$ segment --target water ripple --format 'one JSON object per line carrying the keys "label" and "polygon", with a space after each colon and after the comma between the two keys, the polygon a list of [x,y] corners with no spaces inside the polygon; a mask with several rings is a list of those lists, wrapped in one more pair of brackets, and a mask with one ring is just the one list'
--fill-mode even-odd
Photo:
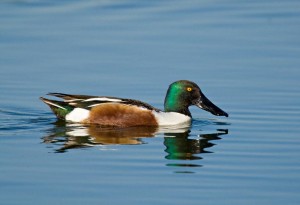
{"label": "water ripple", "polygon": [[51,120],[51,118],[48,118],[49,113],[44,113],[40,111],[36,110],[32,110],[26,109],[22,110],[21,111],[19,107],[17,111],[9,109],[0,109],[0,117],[1,115],[0,124],[1,135],[8,135],[26,131],[30,132],[34,130],[38,130],[42,129],[54,120]]}

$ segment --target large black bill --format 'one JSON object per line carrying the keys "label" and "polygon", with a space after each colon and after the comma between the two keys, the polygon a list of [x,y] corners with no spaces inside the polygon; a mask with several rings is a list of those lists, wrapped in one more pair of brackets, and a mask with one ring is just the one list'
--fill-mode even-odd
{"label": "large black bill", "polygon": [[207,98],[206,97],[205,95],[201,93],[201,99],[200,97],[199,101],[198,101],[193,104],[200,108],[209,112],[210,112],[215,115],[220,116],[224,116],[228,117],[228,114],[224,111],[215,105]]}

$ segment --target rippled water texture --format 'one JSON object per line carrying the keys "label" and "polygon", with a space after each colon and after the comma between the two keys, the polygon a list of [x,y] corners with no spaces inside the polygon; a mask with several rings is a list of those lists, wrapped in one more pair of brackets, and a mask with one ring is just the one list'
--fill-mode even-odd
{"label": "rippled water texture", "polygon": [[[0,2],[0,191],[1,204],[9,205],[18,204],[193,204],[287,204],[300,205],[300,151],[299,147],[300,97],[300,38],[300,1],[138,1],[69,1],[5,0]],[[142,100],[162,110],[164,97],[169,84],[180,79],[187,79],[196,82],[211,101],[229,113],[229,118],[215,116],[197,108],[191,108],[193,119],[192,126],[187,128],[125,128],[115,129],[69,124],[57,121],[47,106],[38,99],[49,92],[59,92],[75,94],[114,96]]]}

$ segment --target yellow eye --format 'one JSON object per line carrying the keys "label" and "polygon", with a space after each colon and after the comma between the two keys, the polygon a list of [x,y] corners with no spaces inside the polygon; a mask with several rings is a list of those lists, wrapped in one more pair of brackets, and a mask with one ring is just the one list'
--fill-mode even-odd
{"label": "yellow eye", "polygon": [[192,88],[191,87],[187,87],[186,89],[188,92],[192,91]]}

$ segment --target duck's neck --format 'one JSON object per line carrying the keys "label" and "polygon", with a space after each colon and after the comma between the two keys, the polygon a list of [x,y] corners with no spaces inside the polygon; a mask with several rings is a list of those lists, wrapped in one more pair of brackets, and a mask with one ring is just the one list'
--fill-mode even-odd
{"label": "duck's neck", "polygon": [[188,108],[188,104],[184,103],[184,102],[176,92],[176,89],[174,92],[174,89],[172,90],[169,89],[165,98],[164,105],[165,112],[175,112],[183,114],[188,116],[191,117],[191,114]]}

